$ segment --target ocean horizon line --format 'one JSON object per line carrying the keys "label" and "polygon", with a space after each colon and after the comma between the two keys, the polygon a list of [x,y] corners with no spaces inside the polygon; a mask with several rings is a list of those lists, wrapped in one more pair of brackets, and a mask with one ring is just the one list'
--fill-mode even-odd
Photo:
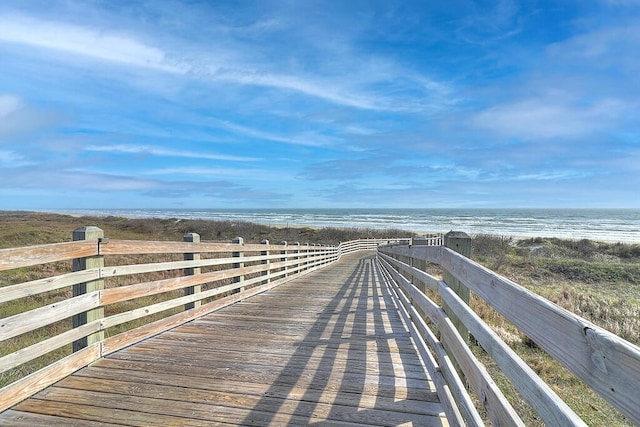
{"label": "ocean horizon line", "polygon": [[640,209],[630,208],[317,208],[215,208],[201,209],[179,208],[159,208],[155,209],[141,208],[104,209],[53,209],[39,211],[82,216],[116,216],[132,218],[165,218],[231,221],[243,221],[276,226],[397,229],[421,233],[446,232],[451,230],[462,231],[472,234],[489,234],[514,236],[519,238],[540,237],[555,237],[579,240],[584,239],[611,242],[640,243]]}

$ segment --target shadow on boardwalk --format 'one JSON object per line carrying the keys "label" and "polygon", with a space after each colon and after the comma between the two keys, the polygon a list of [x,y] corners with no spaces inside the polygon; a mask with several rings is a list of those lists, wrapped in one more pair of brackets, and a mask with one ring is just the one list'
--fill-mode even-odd
{"label": "shadow on boardwalk", "polygon": [[372,255],[356,254],[330,266],[112,354],[77,372],[0,415],[0,425],[35,426],[110,426],[119,425],[150,426],[271,425],[406,425],[439,426],[447,422],[441,418],[442,407],[398,313],[383,276]]}
{"label": "shadow on boardwalk", "polygon": [[[314,423],[322,419],[376,425],[397,425],[401,424],[440,425],[441,421],[433,416],[438,414],[439,404],[429,403],[437,400],[437,395],[429,388],[429,382],[398,313],[382,273],[372,255],[359,261],[347,279],[332,284],[333,277],[314,276],[313,281],[322,283],[324,289],[335,288],[333,297],[325,304],[303,340],[297,343],[297,348],[268,391],[243,421],[247,425],[265,422],[277,422],[275,415],[287,401],[274,402],[272,395],[283,395],[283,387],[292,389],[303,380],[307,388],[291,413],[293,423]],[[305,284],[300,284],[296,289],[305,296]],[[265,420],[265,413],[274,413],[274,418]]]}

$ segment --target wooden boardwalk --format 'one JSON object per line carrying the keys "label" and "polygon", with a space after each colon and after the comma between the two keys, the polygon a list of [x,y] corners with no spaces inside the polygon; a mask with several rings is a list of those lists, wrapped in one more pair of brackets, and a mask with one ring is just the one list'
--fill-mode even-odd
{"label": "wooden boardwalk", "polygon": [[157,425],[162,426],[244,425],[405,425],[438,426],[447,424],[436,390],[416,350],[372,254],[362,252],[344,257],[340,262],[105,357],[0,415],[0,425],[49,426]]}

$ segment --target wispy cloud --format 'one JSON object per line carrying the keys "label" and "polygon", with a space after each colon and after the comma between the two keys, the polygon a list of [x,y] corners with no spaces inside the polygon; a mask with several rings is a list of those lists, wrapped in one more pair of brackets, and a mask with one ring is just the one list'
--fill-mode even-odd
{"label": "wispy cloud", "polygon": [[0,150],[0,167],[9,168],[16,168],[35,164],[35,162],[28,160],[24,156],[13,151],[5,150]]}
{"label": "wispy cloud", "polygon": [[212,153],[204,151],[202,152],[197,152],[182,150],[178,150],[142,145],[126,145],[119,144],[115,145],[92,145],[85,148],[86,151],[116,153],[148,155],[170,157],[179,157],[199,159],[232,161],[243,162],[251,162],[260,161],[260,158],[239,156],[219,154]]}
{"label": "wispy cloud", "polygon": [[146,170],[141,172],[142,175],[151,176],[186,176],[209,177],[220,177],[255,180],[259,176],[261,181],[281,181],[292,179],[290,175],[284,172],[280,172],[267,169],[249,169],[231,168],[209,167],[202,167],[188,166],[186,167],[180,167],[162,168]]}
{"label": "wispy cloud", "polygon": [[381,105],[375,97],[352,93],[349,87],[336,87],[336,81],[322,81],[316,76],[309,76],[302,78],[292,75],[266,73],[247,69],[233,70],[217,70],[209,75],[215,80],[226,81],[238,84],[271,87],[300,93],[309,96],[325,100],[336,104],[363,109],[380,110],[388,109],[388,106]]}
{"label": "wispy cloud", "polygon": [[334,141],[324,136],[311,134],[305,135],[299,135],[295,137],[291,137],[283,136],[268,132],[258,130],[223,120],[213,119],[209,119],[213,124],[235,133],[257,139],[294,145],[313,146],[319,147],[324,146],[333,145]]}
{"label": "wispy cloud", "polygon": [[[0,14],[0,41],[64,53],[86,59],[110,63],[117,65],[158,71],[215,83],[271,88],[326,101],[341,106],[377,111],[404,111],[423,108],[428,104],[431,108],[442,107],[442,102],[406,98],[402,103],[394,102],[394,96],[386,96],[378,89],[368,88],[369,85],[396,87],[403,81],[397,79],[398,73],[389,68],[398,67],[383,60],[372,61],[369,56],[364,64],[351,56],[334,57],[334,61],[342,63],[339,69],[348,67],[350,63],[359,68],[368,63],[367,73],[361,70],[355,75],[343,72],[323,73],[321,69],[316,72],[288,72],[288,66],[274,68],[270,58],[258,59],[261,55],[253,44],[239,41],[233,38],[238,34],[223,34],[227,39],[222,39],[212,55],[210,47],[194,44],[187,40],[176,38],[167,46],[156,46],[145,42],[134,33],[112,30],[103,26],[91,26],[52,20],[45,20],[22,14]],[[444,84],[406,71],[402,85],[411,90],[420,90],[430,97],[441,92]],[[244,55],[235,54],[234,48],[245,49]],[[323,55],[319,51],[312,55]]]}
{"label": "wispy cloud", "polygon": [[183,73],[187,70],[178,64],[168,61],[165,53],[160,49],[141,42],[130,36],[99,28],[95,28],[67,23],[42,20],[22,15],[0,15],[0,41],[59,51],[98,60],[119,63],[129,66],[149,68],[174,73]]}

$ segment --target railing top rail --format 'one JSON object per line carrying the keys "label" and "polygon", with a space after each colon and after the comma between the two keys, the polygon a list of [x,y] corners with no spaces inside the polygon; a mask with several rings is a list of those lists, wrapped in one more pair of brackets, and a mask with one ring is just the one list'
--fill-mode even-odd
{"label": "railing top rail", "polygon": [[97,245],[97,240],[82,241],[58,243],[5,249],[0,249],[0,271],[17,268],[26,267],[42,264],[79,258],[93,256],[98,254]]}

